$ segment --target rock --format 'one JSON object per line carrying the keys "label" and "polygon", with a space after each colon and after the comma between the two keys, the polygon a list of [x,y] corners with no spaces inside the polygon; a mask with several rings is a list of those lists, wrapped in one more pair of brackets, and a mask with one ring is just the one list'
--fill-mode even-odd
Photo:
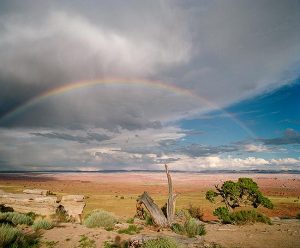
{"label": "rock", "polygon": [[72,201],[79,202],[83,202],[85,198],[84,195],[67,195],[63,196],[61,201]]}
{"label": "rock", "polygon": [[[57,210],[62,206],[65,210],[68,216],[73,218],[77,223],[81,223],[81,218],[85,204],[83,195],[69,195],[62,197],[62,201],[58,201],[57,196],[45,196],[51,191],[45,190],[34,189],[32,190],[24,190],[27,191],[23,194],[19,194],[7,193],[3,191],[0,191],[0,205],[3,208],[10,208],[14,211],[18,212],[23,213],[33,212],[39,215],[49,216],[55,214]],[[35,193],[28,193],[33,192]]]}
{"label": "rock", "polygon": [[52,193],[48,190],[40,189],[27,189],[23,190],[23,193],[28,194],[42,195],[45,196],[49,195]]}
{"label": "rock", "polygon": [[63,196],[61,201],[60,204],[61,205],[63,206],[69,216],[73,218],[76,221],[74,222],[81,223],[82,221],[82,216],[83,210],[85,206],[84,197],[83,195],[65,195],[67,196]]}

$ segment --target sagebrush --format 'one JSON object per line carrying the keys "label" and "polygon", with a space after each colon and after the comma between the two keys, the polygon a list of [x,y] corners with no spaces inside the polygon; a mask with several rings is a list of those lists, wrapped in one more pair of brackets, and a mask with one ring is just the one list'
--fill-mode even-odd
{"label": "sagebrush", "polygon": [[180,248],[180,246],[174,239],[165,237],[160,237],[160,238],[149,240],[145,242],[142,246],[142,248]]}
{"label": "sagebrush", "polygon": [[117,222],[117,220],[115,216],[111,213],[104,210],[95,210],[88,215],[84,221],[84,225],[90,228],[102,227],[106,229],[112,229]]}
{"label": "sagebrush", "polygon": [[0,222],[5,223],[7,223],[15,225],[20,225],[24,224],[27,225],[32,225],[33,221],[33,219],[29,216],[25,214],[23,214],[16,212],[3,212],[5,213],[0,213]]}
{"label": "sagebrush", "polygon": [[8,224],[2,224],[4,225],[0,225],[0,247],[22,248],[22,247],[26,248],[28,247],[35,248],[39,247],[39,234],[37,233],[29,234],[25,234],[20,230],[19,229]]}
{"label": "sagebrush", "polygon": [[224,207],[220,207],[215,210],[213,214],[219,218],[224,224],[239,224],[237,225],[243,224],[259,222],[268,224],[272,224],[270,218],[263,214],[254,210],[242,210],[234,212],[230,212]]}
{"label": "sagebrush", "polygon": [[45,230],[49,230],[53,228],[54,227],[53,223],[45,219],[41,219],[37,220],[33,223],[32,228],[36,231],[41,229]]}

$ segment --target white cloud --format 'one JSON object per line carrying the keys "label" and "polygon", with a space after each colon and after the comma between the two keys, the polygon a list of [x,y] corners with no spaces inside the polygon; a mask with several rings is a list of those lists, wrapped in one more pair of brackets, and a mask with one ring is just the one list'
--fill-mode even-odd
{"label": "white cloud", "polygon": [[244,147],[244,151],[249,152],[265,152],[269,151],[269,148],[263,145],[259,144],[260,145],[252,144],[246,144]]}

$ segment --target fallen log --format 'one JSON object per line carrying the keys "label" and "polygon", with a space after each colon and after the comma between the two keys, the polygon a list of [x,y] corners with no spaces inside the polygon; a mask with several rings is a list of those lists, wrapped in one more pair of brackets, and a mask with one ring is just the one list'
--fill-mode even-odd
{"label": "fallen log", "polygon": [[146,208],[149,212],[151,216],[153,219],[154,223],[161,227],[167,227],[169,224],[167,219],[160,208],[155,204],[153,200],[147,192],[144,192],[138,199],[139,202],[143,203]]}

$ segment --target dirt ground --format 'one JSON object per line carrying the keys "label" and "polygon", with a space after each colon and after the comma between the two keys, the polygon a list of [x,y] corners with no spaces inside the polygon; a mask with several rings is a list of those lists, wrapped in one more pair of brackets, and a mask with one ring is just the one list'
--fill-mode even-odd
{"label": "dirt ground", "polygon": [[[36,188],[49,189],[59,197],[65,194],[83,194],[87,197],[86,201],[85,214],[94,209],[101,208],[115,213],[123,221],[135,214],[136,197],[145,191],[149,192],[156,202],[161,206],[165,203],[167,196],[167,181],[165,173],[131,173],[54,173],[0,174],[0,189],[11,192],[20,192],[26,188]],[[209,221],[217,219],[212,215],[212,210],[218,206],[210,203],[205,199],[206,189],[213,188],[216,183],[220,185],[227,180],[236,180],[240,177],[251,177],[257,182],[263,192],[271,199],[275,206],[273,210],[258,209],[271,217],[295,217],[300,211],[300,174],[206,174],[172,173],[174,187],[176,192],[180,194],[176,205],[178,209],[186,207],[192,204],[201,208],[204,214],[204,220]],[[256,224],[254,225],[238,226],[214,224],[206,224],[207,233],[204,238],[192,241],[201,247],[206,242],[210,243],[215,242],[227,247],[300,247],[300,221],[295,219],[276,220],[273,225]],[[57,227],[44,233],[43,241],[58,241],[55,247],[77,247],[81,235],[85,234],[96,241],[97,247],[102,247],[105,240],[113,239],[118,234],[114,232],[108,232],[102,229],[89,229],[81,225],[71,224],[64,224],[64,227]],[[153,235],[177,235],[171,232],[158,233],[154,230],[146,229],[142,232]],[[124,234],[122,238],[129,238]]]}
{"label": "dirt ground", "polygon": [[[295,219],[291,220],[281,220],[273,221],[274,225],[258,224],[239,226],[215,224],[205,224],[207,232],[206,236],[195,238],[189,238],[175,234],[169,231],[164,231],[157,234],[157,231],[145,228],[139,235],[144,235],[157,237],[162,236],[169,236],[178,240],[186,247],[205,247],[205,245],[216,243],[223,247],[234,248],[283,248],[295,248],[300,246],[300,221]],[[116,236],[121,236],[121,240],[127,240],[132,236],[128,235],[121,235],[115,232],[109,232],[100,228],[90,229],[78,224],[69,224],[69,223],[44,232],[42,240],[43,244],[42,247],[46,247],[52,241],[56,241],[55,247],[73,248],[79,246],[80,235],[84,235],[95,241],[97,247],[103,247],[104,242],[110,240],[114,240]]]}

